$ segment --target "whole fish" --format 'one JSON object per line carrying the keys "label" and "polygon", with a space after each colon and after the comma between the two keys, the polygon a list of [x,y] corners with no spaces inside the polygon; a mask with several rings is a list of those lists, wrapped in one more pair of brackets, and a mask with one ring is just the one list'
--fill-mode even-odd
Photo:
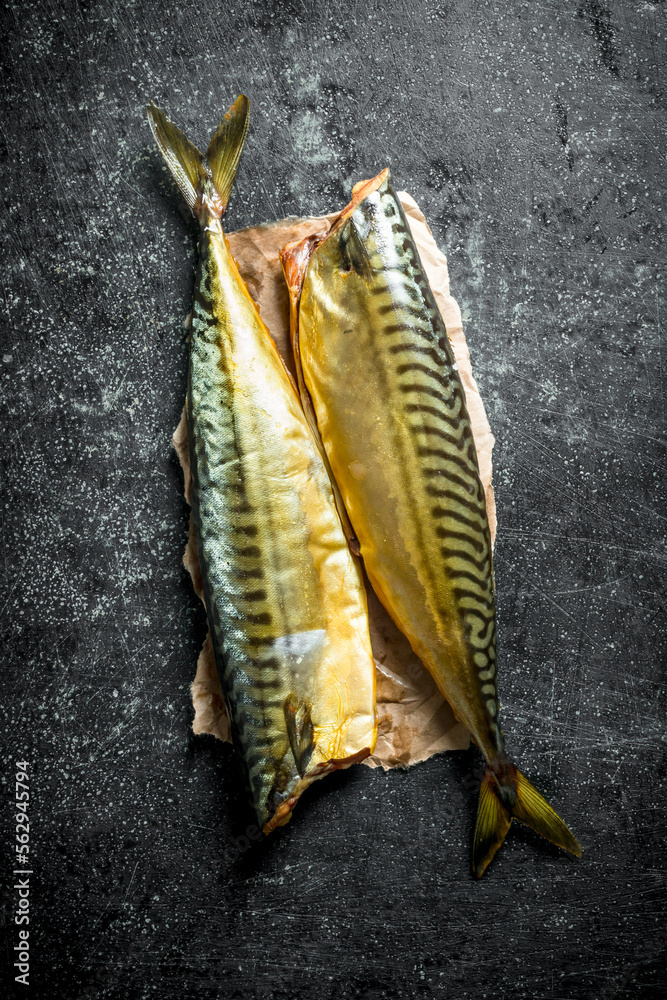
{"label": "whole fish", "polygon": [[292,298],[292,336],[301,391],[314,416],[373,587],[485,757],[473,849],[473,870],[479,878],[504,840],[513,818],[521,821],[560,847],[580,856],[580,847],[570,830],[507,757],[498,718],[495,605],[491,542],[483,487],[463,389],[447,333],[424,272],[402,208],[386,170],[372,180],[355,185],[352,200],[328,231],[284,249],[281,260]]}
{"label": "whole fish", "polygon": [[309,784],[335,768],[346,767],[372,753],[376,739],[375,673],[370,644],[366,599],[359,568],[349,552],[319,448],[304,417],[298,393],[238,269],[221,226],[248,129],[248,100],[241,95],[228,111],[203,156],[154,104],[147,107],[151,130],[173,176],[200,225],[199,262],[195,284],[186,409],[192,480],[192,511],[203,578],[206,608],[221,684],[229,708],[234,742],[245,760],[254,807],[265,834],[288,821],[295,802]]}

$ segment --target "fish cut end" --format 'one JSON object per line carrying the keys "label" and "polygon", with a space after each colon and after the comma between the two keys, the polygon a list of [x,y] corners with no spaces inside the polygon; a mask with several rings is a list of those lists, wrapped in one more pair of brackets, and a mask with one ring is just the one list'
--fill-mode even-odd
{"label": "fish cut end", "polygon": [[498,767],[487,766],[481,784],[473,850],[473,870],[476,877],[480,878],[504,841],[513,819],[521,822],[555,845],[577,857],[581,857],[581,846],[570,830],[544,798],[513,764],[503,760]]}
{"label": "fish cut end", "polygon": [[303,776],[288,798],[280,804],[271,818],[263,827],[263,833],[267,836],[276,829],[285,825],[290,821],[294,807],[302,794],[313,782],[336,770],[344,769],[367,758],[371,753],[371,747],[365,747],[356,753],[348,757],[321,762]]}
{"label": "fish cut end", "polygon": [[350,204],[354,203],[358,204],[364,198],[382,185],[390,176],[390,171],[388,167],[383,169],[380,173],[373,178],[357,182],[352,189],[353,198]]}
{"label": "fish cut end", "polygon": [[333,222],[326,236],[327,238],[342,228],[361,202],[381,187],[390,178],[390,172],[389,168],[384,168],[380,173],[373,178],[357,182],[353,187],[352,192],[352,199]]}

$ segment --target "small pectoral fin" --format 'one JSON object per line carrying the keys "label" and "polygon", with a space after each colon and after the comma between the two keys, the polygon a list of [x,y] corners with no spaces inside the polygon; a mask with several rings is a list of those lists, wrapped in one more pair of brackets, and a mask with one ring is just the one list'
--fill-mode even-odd
{"label": "small pectoral fin", "polygon": [[302,778],[306,771],[314,750],[314,730],[311,717],[312,705],[303,702],[299,703],[298,698],[294,695],[289,695],[285,702],[284,709],[288,738],[298,773]]}
{"label": "small pectoral fin", "polygon": [[339,245],[342,257],[348,271],[354,271],[367,282],[373,278],[373,269],[367,248],[361,235],[358,230],[352,215],[346,224],[341,230],[339,237]]}

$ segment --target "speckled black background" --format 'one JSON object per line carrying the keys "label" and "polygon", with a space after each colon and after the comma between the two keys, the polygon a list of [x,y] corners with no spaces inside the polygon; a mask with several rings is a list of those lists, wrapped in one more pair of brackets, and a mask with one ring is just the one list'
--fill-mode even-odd
{"label": "speckled black background", "polygon": [[[665,466],[664,265],[666,6],[663,2],[403,2],[252,3],[26,2],[2,7],[2,453],[2,766],[3,994],[61,1000],[148,998],[323,1000],[384,998],[643,999],[664,996],[665,899],[664,840]],[[183,402],[195,231],[152,143],[143,108],[151,97],[202,146],[239,90],[251,98],[252,127],[227,220],[229,228],[343,206],[354,182],[390,164],[397,184],[416,196],[447,259],[493,431],[499,531],[496,556],[504,727],[512,756],[573,826],[584,848],[580,863],[516,827],[482,882],[471,879],[470,852],[476,797],[465,778],[481,769],[476,751],[435,758],[409,772],[377,773],[360,766],[322,782],[306,795],[289,827],[244,851],[249,816],[230,747],[191,734],[190,684],[206,621],[181,564],[188,515],[170,439]],[[30,987],[14,986],[14,760],[30,760]]]}

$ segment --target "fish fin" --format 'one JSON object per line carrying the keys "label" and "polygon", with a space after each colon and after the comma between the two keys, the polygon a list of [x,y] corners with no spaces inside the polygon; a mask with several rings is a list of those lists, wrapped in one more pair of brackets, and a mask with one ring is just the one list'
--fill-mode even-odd
{"label": "fish fin", "polygon": [[504,841],[512,820],[511,814],[498,795],[495,776],[487,766],[484,774],[480,790],[473,849],[473,868],[475,874],[479,879]]}
{"label": "fish fin", "polygon": [[206,154],[206,160],[210,168],[215,187],[223,207],[223,212],[227,207],[247,135],[249,123],[248,117],[249,109],[249,99],[243,95],[239,95],[224,117],[209,144]]}
{"label": "fish fin", "polygon": [[513,818],[528,826],[537,833],[557,846],[581,858],[581,847],[568,827],[543,797],[523,775],[520,771],[516,770],[516,803],[513,809]]}
{"label": "fish fin", "polygon": [[582,849],[570,830],[544,798],[513,764],[504,761],[502,768],[493,770],[490,766],[486,767],[481,784],[473,851],[473,871],[479,879],[503,842],[513,819],[523,823],[552,843],[580,858]]}
{"label": "fish fin", "polygon": [[153,135],[170,171],[189,207],[194,212],[201,184],[205,174],[202,154],[173,123],[169,121],[164,113],[151,102],[147,108],[148,119]]}
{"label": "fish fin", "polygon": [[358,229],[353,216],[350,216],[347,225],[340,231],[339,242],[342,258],[348,271],[354,271],[367,282],[371,281],[373,276],[373,269],[366,245]]}
{"label": "fish fin", "polygon": [[312,705],[302,702],[294,695],[288,695],[284,705],[284,710],[287,732],[295,764],[299,774],[302,778],[306,771],[315,747],[314,740],[314,730],[311,716]]}
{"label": "fish fin", "polygon": [[205,157],[175,125],[152,102],[147,109],[150,126],[158,146],[180,190],[193,213],[201,218],[202,203],[205,207],[206,218],[212,215],[219,218],[224,214],[228,203],[248,130],[248,99],[241,94],[225,115],[209,144]]}

